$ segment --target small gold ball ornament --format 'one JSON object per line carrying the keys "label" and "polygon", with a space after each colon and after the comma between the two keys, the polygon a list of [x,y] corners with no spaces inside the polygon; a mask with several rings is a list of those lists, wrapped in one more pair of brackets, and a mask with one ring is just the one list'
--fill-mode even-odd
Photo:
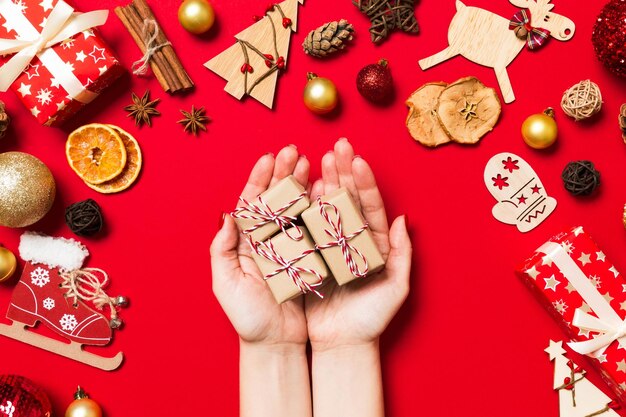
{"label": "small gold ball ornament", "polygon": [[210,3],[206,0],[185,0],[180,6],[178,12],[178,19],[184,29],[194,34],[202,34],[208,31],[213,26],[215,19],[215,15],[214,10]]}
{"label": "small gold ball ornament", "polygon": [[521,129],[522,137],[527,145],[535,149],[544,149],[550,146],[556,141],[558,133],[557,125],[554,119],[554,112],[552,108],[548,108],[542,113],[530,115],[523,123]]}
{"label": "small gold ball ornament", "polygon": [[50,171],[45,164],[33,156],[22,152],[8,152],[0,154],[0,225],[13,228],[29,226],[44,217],[52,206],[56,192],[55,181]]}
{"label": "small gold ball ornament", "polygon": [[102,411],[100,406],[94,401],[90,399],[83,389],[79,386],[74,396],[75,399],[68,407],[65,414],[65,417],[102,417]]}
{"label": "small gold ball ornament", "polygon": [[9,250],[1,246],[0,247],[0,283],[9,279],[14,273],[17,267],[17,263],[15,255]]}
{"label": "small gold ball ornament", "polygon": [[319,77],[313,73],[308,73],[307,75],[308,81],[304,89],[303,100],[306,107],[314,113],[322,115],[330,112],[336,108],[338,101],[338,92],[333,82],[327,78]]}

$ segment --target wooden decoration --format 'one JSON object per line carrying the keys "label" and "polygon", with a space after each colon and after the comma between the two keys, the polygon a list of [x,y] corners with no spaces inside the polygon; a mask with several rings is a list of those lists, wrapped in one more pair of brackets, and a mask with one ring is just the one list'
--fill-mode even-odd
{"label": "wooden decoration", "polygon": [[612,417],[617,417],[620,415],[613,410],[620,408],[618,403],[606,395],[586,378],[585,371],[572,361],[563,355],[567,352],[563,349],[561,341],[555,342],[551,340],[549,347],[544,350],[549,354],[550,360],[554,362],[554,378],[553,389],[558,391],[559,397],[560,417],[589,417],[593,416]]}
{"label": "wooden decoration", "polygon": [[298,7],[305,0],[286,0],[278,4],[270,6],[265,16],[254,24],[235,36],[237,43],[205,63],[206,67],[228,81],[225,88],[227,92],[239,100],[245,95],[249,95],[269,108],[273,107],[274,96],[279,72],[285,68],[288,54],[291,35],[297,28]]}
{"label": "wooden decoration", "polygon": [[[420,67],[425,70],[457,55],[461,55],[473,62],[494,69],[505,103],[510,103],[516,99],[507,72],[507,67],[526,45],[533,49],[538,47],[534,41],[538,38],[543,38],[549,36],[561,41],[567,41],[573,37],[575,30],[575,24],[568,18],[551,12],[554,6],[550,0],[508,0],[514,5],[522,8],[531,23],[510,28],[511,20],[480,8],[466,6],[462,1],[456,0],[456,13],[451,22],[448,31],[448,41],[449,45],[446,49],[419,61]],[[542,31],[545,35],[537,35]]]}
{"label": "wooden decoration", "polygon": [[546,219],[556,208],[557,202],[554,198],[548,196],[542,182],[529,164],[517,155],[507,152],[494,155],[487,164],[484,173],[484,181],[489,191],[498,202],[492,209],[493,216],[498,220],[506,224],[515,224],[520,232],[527,232],[533,229]]}

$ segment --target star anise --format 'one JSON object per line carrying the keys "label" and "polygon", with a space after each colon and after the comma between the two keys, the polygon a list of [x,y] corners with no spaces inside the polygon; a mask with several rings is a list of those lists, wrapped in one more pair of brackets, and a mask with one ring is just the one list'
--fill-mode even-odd
{"label": "star anise", "polygon": [[200,130],[206,131],[207,130],[205,125],[210,121],[209,117],[205,116],[205,110],[203,106],[196,110],[193,104],[190,112],[179,110],[185,117],[176,123],[183,124],[185,132],[191,132],[192,134],[197,136]]}
{"label": "star anise", "polygon": [[129,112],[128,117],[133,117],[135,121],[136,126],[141,126],[146,123],[151,128],[151,117],[160,115],[160,112],[155,108],[161,99],[157,99],[150,101],[149,97],[151,92],[147,89],[143,96],[140,98],[134,93],[131,94],[133,104],[127,106],[123,109]]}

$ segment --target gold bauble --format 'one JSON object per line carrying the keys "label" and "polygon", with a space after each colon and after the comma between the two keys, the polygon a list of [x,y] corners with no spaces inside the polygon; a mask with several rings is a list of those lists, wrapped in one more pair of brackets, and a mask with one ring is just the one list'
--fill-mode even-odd
{"label": "gold bauble", "polygon": [[65,417],[102,417],[102,410],[98,403],[89,398],[83,389],[79,386],[74,396],[74,401],[70,404],[66,410]]}
{"label": "gold bauble", "polygon": [[0,225],[14,228],[28,226],[36,222],[45,216],[52,206],[56,192],[56,188],[54,178],[45,164],[35,157],[25,153],[17,152],[7,152],[0,155]]}
{"label": "gold bauble", "polygon": [[9,250],[1,246],[0,247],[0,283],[9,279],[14,273],[16,269],[17,263],[15,255]]}
{"label": "gold bauble", "polygon": [[303,99],[305,105],[308,109],[317,114],[326,114],[334,110],[338,102],[338,92],[333,82],[326,78],[319,77],[315,74],[309,72],[307,75],[309,81],[307,83],[304,90]]}
{"label": "gold bauble", "polygon": [[215,19],[214,9],[208,1],[204,0],[185,0],[178,9],[178,19],[182,26],[188,31],[194,34],[201,34],[206,32],[213,26]]}
{"label": "gold bauble", "polygon": [[550,146],[556,141],[558,133],[557,125],[554,119],[554,113],[552,109],[548,108],[543,113],[530,115],[522,124],[521,131],[523,138],[526,144],[535,149],[544,149]]}

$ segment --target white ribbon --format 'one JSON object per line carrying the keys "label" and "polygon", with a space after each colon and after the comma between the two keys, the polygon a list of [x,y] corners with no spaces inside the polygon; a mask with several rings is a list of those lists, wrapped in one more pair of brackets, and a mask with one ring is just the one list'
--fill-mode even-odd
{"label": "white ribbon", "polygon": [[42,63],[71,97],[86,104],[98,96],[85,88],[68,66],[51,47],[77,34],[106,22],[108,15],[108,10],[95,11],[81,14],[75,13],[73,8],[61,0],[55,6],[48,17],[41,32],[36,29],[22,13],[19,7],[10,0],[0,0],[0,13],[18,34],[18,39],[0,39],[0,55],[14,54],[12,58],[0,68],[0,91],[5,92],[28,66],[36,55]]}
{"label": "white ribbon", "polygon": [[582,297],[585,302],[593,311],[597,317],[591,315],[578,308],[575,312],[572,324],[580,329],[601,333],[600,335],[590,340],[568,343],[569,347],[577,353],[597,357],[603,354],[610,344],[617,340],[621,344],[626,345],[626,320],[622,320],[615,310],[611,307],[609,302],[604,298],[562,246],[553,242],[548,242],[538,249],[552,260],[558,267],[565,277]]}

